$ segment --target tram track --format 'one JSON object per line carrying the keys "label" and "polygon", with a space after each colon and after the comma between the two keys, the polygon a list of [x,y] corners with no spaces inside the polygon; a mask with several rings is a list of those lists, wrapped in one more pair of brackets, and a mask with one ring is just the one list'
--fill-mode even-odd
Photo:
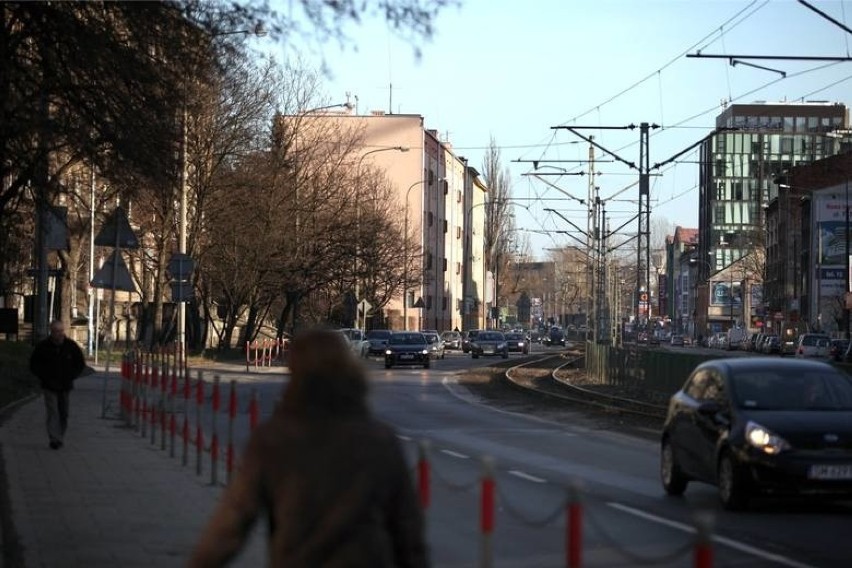
{"label": "tram track", "polygon": [[570,349],[532,359],[506,369],[504,373],[505,380],[514,386],[550,399],[593,409],[608,415],[636,418],[654,425],[661,425],[666,415],[666,406],[652,401],[610,392],[602,392],[601,386],[587,383],[575,384],[577,378],[585,376],[581,369],[584,354],[581,349]]}

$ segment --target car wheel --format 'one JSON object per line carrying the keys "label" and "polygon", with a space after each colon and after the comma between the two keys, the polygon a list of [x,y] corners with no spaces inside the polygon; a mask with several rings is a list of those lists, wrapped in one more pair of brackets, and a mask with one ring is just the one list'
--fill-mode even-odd
{"label": "car wheel", "polygon": [[424,369],[429,369],[431,365],[429,361],[426,361],[423,366]]}
{"label": "car wheel", "polygon": [[687,488],[688,480],[686,476],[682,473],[676,462],[673,449],[668,438],[662,442],[661,454],[660,473],[663,487],[667,494],[678,496],[683,494]]}
{"label": "car wheel", "polygon": [[440,359],[441,357],[442,361],[445,357],[445,352],[442,352],[441,355]]}
{"label": "car wheel", "polygon": [[740,468],[729,451],[725,451],[719,459],[717,477],[719,497],[722,504],[725,509],[735,511],[747,508],[748,502],[748,490],[745,479]]}
{"label": "car wheel", "polygon": [[471,353],[473,359],[478,359],[479,355],[475,353]]}
{"label": "car wheel", "polygon": [[503,351],[502,358],[507,359],[509,355],[508,352],[508,351],[504,352]]}
{"label": "car wheel", "polygon": [[386,362],[384,366],[385,366],[385,369],[390,369],[392,366],[392,364]]}

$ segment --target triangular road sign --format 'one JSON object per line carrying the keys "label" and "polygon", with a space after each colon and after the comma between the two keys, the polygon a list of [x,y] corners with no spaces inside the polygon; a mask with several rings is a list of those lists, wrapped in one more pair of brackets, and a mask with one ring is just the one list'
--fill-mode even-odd
{"label": "triangular road sign", "polygon": [[103,265],[95,274],[91,282],[92,288],[99,288],[120,290],[130,292],[135,292],[137,291],[126,265],[118,250],[114,250],[112,254]]}
{"label": "triangular road sign", "polygon": [[122,207],[117,207],[114,211],[106,220],[95,240],[95,244],[99,246],[117,247],[128,249],[135,249],[139,248],[139,241],[131,228],[126,214]]}

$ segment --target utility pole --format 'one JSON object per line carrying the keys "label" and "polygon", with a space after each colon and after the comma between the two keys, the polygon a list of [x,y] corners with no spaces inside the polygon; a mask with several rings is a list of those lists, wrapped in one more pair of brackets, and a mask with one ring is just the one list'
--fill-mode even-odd
{"label": "utility pole", "polygon": [[647,300],[646,305],[649,324],[651,312],[650,307],[651,303],[650,272],[650,209],[649,180],[650,176],[649,157],[649,130],[651,126],[644,121],[640,126],[640,154],[639,177],[639,210],[637,260],[637,267],[643,267],[637,274],[639,288],[641,289],[643,278]]}

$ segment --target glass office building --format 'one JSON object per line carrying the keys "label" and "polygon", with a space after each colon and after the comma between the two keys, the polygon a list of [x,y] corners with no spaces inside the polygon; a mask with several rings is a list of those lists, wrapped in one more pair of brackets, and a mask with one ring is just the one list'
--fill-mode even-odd
{"label": "glass office building", "polygon": [[[737,264],[739,275],[725,274],[720,278],[732,283],[751,277],[743,272],[747,264],[739,260],[754,250],[765,247],[765,211],[779,190],[777,179],[794,166],[808,163],[837,153],[840,147],[839,140],[828,134],[848,126],[847,110],[844,104],[823,102],[799,103],[760,103],[731,105],[717,117],[716,126],[720,130],[702,143],[700,151],[698,278],[712,290],[714,276]],[[714,298],[708,295],[708,300],[703,306],[704,328],[716,330],[712,307]],[[734,302],[734,285],[730,284],[730,298],[719,302]],[[717,319],[734,319],[720,315]],[[733,314],[733,307],[726,313]]]}

